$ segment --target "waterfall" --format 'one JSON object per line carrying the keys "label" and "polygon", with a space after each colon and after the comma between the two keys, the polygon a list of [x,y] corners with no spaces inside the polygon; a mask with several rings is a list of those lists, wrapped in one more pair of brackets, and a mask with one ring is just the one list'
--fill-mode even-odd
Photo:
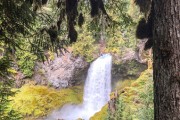
{"label": "waterfall", "polygon": [[79,118],[84,119],[82,120],[87,120],[97,112],[100,111],[103,106],[107,103],[110,98],[111,86],[111,74],[112,58],[110,54],[104,54],[101,56],[92,63],[89,68],[87,77],[85,83],[84,90],[83,103],[80,105],[66,105],[62,107],[60,111],[57,111],[53,113],[46,119],[49,120],[55,120],[59,119],[68,120],[75,120]]}

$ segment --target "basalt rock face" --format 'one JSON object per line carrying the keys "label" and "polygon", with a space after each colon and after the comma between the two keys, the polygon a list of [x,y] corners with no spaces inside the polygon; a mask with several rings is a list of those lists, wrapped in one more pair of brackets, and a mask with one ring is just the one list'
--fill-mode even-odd
{"label": "basalt rock face", "polygon": [[87,71],[89,64],[81,57],[73,57],[71,53],[67,53],[63,56],[59,57],[54,57],[56,58],[52,61],[46,62],[44,64],[42,63],[37,63],[36,67],[35,68],[35,74],[33,78],[36,82],[37,84],[50,85],[56,88],[65,88],[82,83],[85,79],[86,77]]}
{"label": "basalt rock face", "polygon": [[139,77],[141,73],[142,72],[147,69],[147,64],[145,63],[141,63],[134,59],[133,60],[127,61],[123,62],[125,63],[117,64],[113,64],[112,71],[112,76],[113,76],[112,80],[116,82],[116,81],[120,80],[135,79]]}
{"label": "basalt rock face", "polygon": [[[22,73],[20,71],[16,76],[16,82],[15,80],[16,87],[20,87],[25,84],[31,82],[41,85],[46,85],[51,86],[55,88],[65,88],[70,87],[75,85],[79,85],[85,82],[87,73],[88,72],[89,64],[81,57],[73,57],[72,53],[65,53],[64,55],[60,56],[59,57],[55,56],[55,59],[51,61],[50,60],[45,62],[46,63],[38,62],[36,63],[33,77],[29,79],[25,79]],[[112,55],[113,57],[113,61],[117,61],[113,62],[112,69],[112,85],[115,85],[117,81],[121,80],[134,79],[138,78],[141,72],[147,69],[147,60],[143,58],[148,58],[142,56],[143,50],[143,43],[140,43],[135,52],[133,49],[128,49],[124,52],[125,54],[121,56],[122,55]],[[118,64],[114,64],[117,62]]]}
{"label": "basalt rock face", "polygon": [[141,72],[142,72],[148,68],[148,62],[151,57],[151,52],[149,51],[144,51],[144,47],[146,40],[143,40],[139,42],[137,47],[136,50],[131,49],[127,49],[125,50],[123,55],[122,56],[118,56],[114,55],[114,59],[116,60],[117,64],[113,64],[112,69],[112,74],[113,78],[112,79],[113,83],[112,83],[113,85],[116,84],[117,81],[121,80],[136,79],[140,76]]}
{"label": "basalt rock face", "polygon": [[[39,62],[41,63],[36,63],[35,67],[34,76],[29,80],[21,80],[21,86],[31,81],[35,82],[36,84],[43,85],[47,85],[51,86],[55,88],[65,88],[70,87],[75,85],[79,85],[85,82],[86,76],[88,71],[89,65],[82,57],[73,57],[71,53],[67,53],[63,56],[57,57],[52,61],[47,62],[47,60],[45,63]],[[122,80],[131,79],[135,79],[139,77],[140,73],[146,69],[147,69],[147,64],[145,63],[140,62],[136,57],[136,53],[133,51],[129,50],[122,58],[119,58],[120,63],[118,64],[113,63],[112,68],[112,85],[116,84],[117,81]]]}

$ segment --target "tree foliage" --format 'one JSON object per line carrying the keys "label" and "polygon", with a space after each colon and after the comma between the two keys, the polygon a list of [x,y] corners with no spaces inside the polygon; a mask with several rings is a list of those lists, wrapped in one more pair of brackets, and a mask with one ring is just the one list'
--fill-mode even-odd
{"label": "tree foliage", "polygon": [[36,56],[29,52],[25,51],[17,50],[16,53],[16,58],[17,64],[20,69],[26,78],[27,77],[31,77],[33,74],[35,63],[37,59],[37,56]]}
{"label": "tree foliage", "polygon": [[[7,71],[11,62],[10,60],[5,58],[10,54],[16,54],[17,62],[22,72],[27,76],[31,76],[34,63],[37,58],[33,54],[40,58],[44,61],[45,59],[44,55],[48,51],[52,51],[58,54],[66,50],[66,46],[71,43],[73,43],[74,50],[74,54],[76,55],[80,54],[85,57],[88,61],[92,61],[93,57],[94,51],[96,51],[96,43],[101,39],[107,41],[107,52],[112,52],[116,53],[120,47],[124,45],[129,46],[126,44],[130,35],[131,37],[133,33],[132,31],[129,35],[127,33],[132,30],[135,24],[131,16],[127,13],[129,6],[129,1],[123,0],[109,0],[105,1],[101,0],[91,0],[87,1],[71,0],[58,0],[55,6],[54,2],[46,0],[0,0],[0,43],[3,43],[3,56],[0,71],[2,76],[0,77],[1,81],[2,87],[1,86],[2,94],[7,100],[9,98],[5,96],[12,96],[10,88],[12,84],[10,79],[8,77],[10,76]],[[1,105],[7,106],[8,101]],[[3,94],[7,89],[9,94]],[[4,112],[7,110],[3,109],[2,111]],[[8,55],[4,54],[8,52]],[[76,26],[79,25],[79,28]],[[90,17],[89,12],[91,15]]]}
{"label": "tree foliage", "polygon": [[16,93],[11,90],[11,89],[13,85],[13,78],[7,69],[11,69],[9,68],[12,67],[12,61],[10,55],[10,53],[14,53],[14,52],[17,48],[21,50],[19,42],[23,39],[18,39],[29,34],[33,27],[32,25],[34,24],[35,15],[33,11],[31,11],[30,6],[28,1],[20,0],[1,0],[0,3],[0,40],[1,46],[0,67],[0,119],[3,120],[15,120],[20,119],[19,115],[13,110],[12,111],[9,107],[9,101],[10,103],[9,97],[13,96]]}
{"label": "tree foliage", "polygon": [[[82,38],[82,36],[81,32],[84,36],[84,40],[82,40],[81,39],[81,44],[76,44],[76,43],[72,46],[74,46],[74,51],[76,47],[80,49],[75,53],[86,57],[85,53],[82,52],[84,52],[88,53],[89,57],[93,59],[97,57],[97,54],[103,53],[107,53],[107,52],[118,55],[122,55],[121,54],[122,49],[129,48],[129,47],[134,48],[136,45],[136,39],[134,35],[135,33],[135,29],[138,17],[134,19],[134,16],[131,15],[135,13],[133,13],[137,8],[134,9],[131,5],[134,4],[129,1],[121,0],[119,0],[115,1],[109,0],[108,1],[104,3],[105,8],[107,13],[108,14],[110,19],[107,19],[105,15],[100,12],[100,14],[95,17],[91,18],[88,14],[83,13],[87,13],[91,11],[91,9],[87,7],[81,7],[79,8],[84,15],[83,17],[85,21],[84,20],[84,25],[81,26],[83,27],[76,27],[78,33]],[[86,48],[82,48],[82,45],[90,42],[91,41],[95,41],[90,43],[93,45],[92,50]],[[98,50],[100,49],[96,49],[93,47],[100,47],[102,43],[104,44],[102,49],[105,49],[101,51]],[[90,41],[89,38],[87,42],[86,36],[92,37]],[[131,13],[130,15],[129,9],[133,9]],[[78,36],[77,43],[79,43],[79,37]],[[92,56],[92,53],[96,53],[96,55]],[[92,51],[94,48],[94,52]],[[80,31],[82,31],[83,28],[83,32]]]}
{"label": "tree foliage", "polygon": [[12,109],[11,109],[8,107],[10,102],[9,97],[14,95],[16,93],[11,90],[11,89],[13,82],[13,80],[12,80],[8,71],[8,67],[9,69],[11,65],[10,59],[7,57],[1,57],[0,60],[0,119],[3,120],[17,120],[21,118],[19,114]]}
{"label": "tree foliage", "polygon": [[95,45],[95,39],[93,37],[92,33],[87,31],[87,27],[86,29],[87,26],[82,27],[84,28],[82,32],[82,29],[80,33],[79,31],[78,41],[76,43],[72,44],[72,50],[74,55],[77,56],[79,55],[84,57],[87,62],[90,62],[95,59],[95,55],[98,54],[97,47],[97,45]]}
{"label": "tree foliage", "polygon": [[0,3],[0,41],[3,41],[7,46],[9,50],[16,49],[16,47],[20,48],[19,45],[20,38],[23,36],[30,34],[31,31],[33,27],[35,17],[35,13],[31,11],[30,7],[29,2],[22,0],[1,0]]}

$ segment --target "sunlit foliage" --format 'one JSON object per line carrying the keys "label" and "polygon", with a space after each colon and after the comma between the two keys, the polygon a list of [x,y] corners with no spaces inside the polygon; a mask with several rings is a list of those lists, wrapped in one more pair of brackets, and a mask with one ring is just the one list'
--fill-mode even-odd
{"label": "sunlit foliage", "polygon": [[72,50],[74,55],[77,56],[79,55],[84,57],[88,63],[89,62],[90,62],[95,59],[95,56],[93,55],[98,54],[97,47],[97,45],[95,45],[95,38],[94,40],[93,36],[91,32],[88,32],[87,27],[88,26],[83,26],[83,28],[82,28],[83,30],[79,30],[78,41],[72,45],[72,49],[74,50]]}
{"label": "sunlit foliage", "polygon": [[25,42],[21,44],[21,48],[25,49],[23,50],[19,50],[18,48],[15,54],[17,63],[17,64],[20,69],[26,78],[27,77],[31,77],[33,74],[35,63],[37,59],[37,56],[31,53],[30,54],[30,50],[29,47],[30,49],[30,44],[29,44]]}
{"label": "sunlit foliage", "polygon": [[[132,83],[130,87],[126,87],[118,92],[120,92],[120,97],[122,97],[125,103],[129,108],[126,107],[126,113],[128,108],[131,114],[132,113],[131,115],[133,119],[138,119],[142,120],[146,118],[153,118],[153,87],[152,74],[152,70],[150,69],[147,70],[140,74],[142,75],[136,80],[136,81]],[[146,112],[144,108],[146,106],[148,106],[148,110],[146,107]]]}
{"label": "sunlit foliage", "polygon": [[68,103],[72,103],[77,104],[81,102],[82,100],[82,87],[76,87],[59,90],[54,89],[43,86],[37,86],[32,84],[28,84],[19,89],[19,92],[15,95],[16,96],[11,98],[12,100],[11,105],[14,109],[19,111],[24,117],[32,117],[36,118],[37,117],[44,116],[51,112],[52,110],[57,109],[61,107],[65,104]]}

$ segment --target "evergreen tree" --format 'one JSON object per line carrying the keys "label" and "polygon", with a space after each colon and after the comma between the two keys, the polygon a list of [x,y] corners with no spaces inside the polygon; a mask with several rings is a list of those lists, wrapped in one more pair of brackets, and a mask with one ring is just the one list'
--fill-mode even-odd
{"label": "evergreen tree", "polygon": [[[180,48],[180,39],[179,35],[180,25],[180,16],[179,18],[180,10],[180,4],[179,0],[135,0],[136,4],[140,5],[140,10],[145,13],[145,18],[140,21],[138,27],[136,35],[139,39],[147,38],[149,39],[146,45],[146,49],[153,47],[153,51],[154,86],[155,120],[166,120],[173,119],[177,120],[180,119],[179,112],[180,114],[180,94],[179,96],[180,86],[179,82],[180,80],[180,56],[179,52]],[[33,30],[33,25],[35,21],[35,17],[38,12],[36,12],[41,6],[47,3],[47,0],[0,0],[0,42],[5,42],[5,48],[9,51],[14,52],[17,48],[21,49],[19,45],[21,39],[18,38],[30,35]],[[58,34],[60,31],[62,21],[67,21],[68,37],[71,43],[76,42],[77,37],[78,33],[76,32],[75,27],[77,21],[78,15],[79,17],[79,25],[81,26],[83,22],[83,17],[81,13],[79,16],[78,7],[82,3],[77,0],[58,0],[57,6],[60,11],[59,14],[59,18],[57,21],[57,25],[51,25],[50,27],[39,30],[42,35],[35,35],[36,39],[32,43],[32,51],[35,51],[35,53],[43,53],[43,50],[48,49],[52,49],[52,46],[55,46],[53,50],[56,51],[63,47],[62,40],[58,39]],[[105,8],[103,0],[90,0],[88,4],[90,4],[91,10],[91,15],[93,19],[97,19],[101,13],[104,15],[106,21],[111,21],[110,17],[107,12]],[[42,41],[41,39],[44,32],[48,34],[50,39],[50,42],[46,40]],[[5,84],[8,85],[9,83],[2,80],[4,85]],[[37,47],[39,45],[43,49]],[[5,65],[4,61],[2,65]]]}
{"label": "evergreen tree", "polygon": [[8,57],[2,57],[4,58],[0,58],[0,120],[19,120],[21,118],[19,114],[13,110],[12,110],[8,107],[9,103],[10,102],[9,97],[14,95],[16,93],[11,90],[11,89],[13,82],[13,80],[12,80],[8,71],[8,67],[9,69],[11,65],[11,62]]}
{"label": "evergreen tree", "polygon": [[13,85],[13,78],[8,71],[12,64],[12,62],[10,59],[9,55],[13,53],[17,48],[20,49],[20,43],[22,39],[19,39],[22,37],[30,34],[30,30],[32,29],[32,25],[34,21],[35,17],[35,16],[34,12],[29,8],[31,7],[30,2],[22,0],[1,0],[0,3],[0,41],[3,45],[3,51],[1,56],[0,57],[0,119],[3,120],[16,120],[20,119],[19,114],[9,108],[9,102],[10,102],[9,98],[15,94],[11,89]]}
{"label": "evergreen tree", "polygon": [[[141,39],[143,38],[147,38],[149,39],[146,44],[146,48],[150,48],[153,47],[153,63],[154,61],[153,68],[154,90],[154,109],[155,113],[154,118],[156,120],[180,120],[180,114],[179,116],[180,110],[180,83],[179,85],[180,77],[180,36],[179,32],[180,28],[180,4],[179,0],[142,0],[134,0],[139,5],[141,10],[147,15],[146,18],[141,20],[137,28],[137,37]],[[151,11],[148,15],[147,11]],[[151,10],[147,10],[148,7]]]}

